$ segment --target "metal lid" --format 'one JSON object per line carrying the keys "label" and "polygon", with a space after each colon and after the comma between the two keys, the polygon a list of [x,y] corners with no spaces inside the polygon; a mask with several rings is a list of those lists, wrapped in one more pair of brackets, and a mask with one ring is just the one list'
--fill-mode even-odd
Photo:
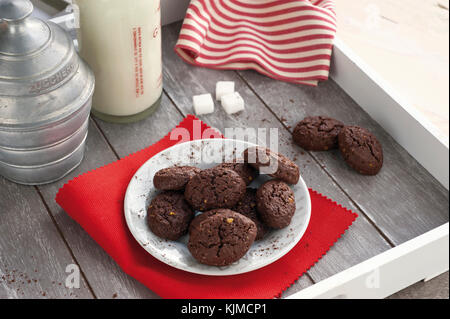
{"label": "metal lid", "polygon": [[31,15],[33,11],[33,6],[30,1],[18,0],[12,1],[0,0],[0,20],[9,21],[15,21],[22,20]]}
{"label": "metal lid", "polygon": [[29,54],[39,49],[49,41],[50,37],[50,31],[43,21],[32,19],[27,19],[31,14],[33,10],[33,6],[31,2],[27,0],[0,0],[0,54],[9,55],[18,55]]}
{"label": "metal lid", "polygon": [[20,129],[25,130],[47,125],[59,121],[76,112],[86,101],[92,93],[94,88],[94,80],[92,72],[80,58],[76,52],[71,38],[62,28],[53,23],[30,17],[33,7],[32,3],[28,0],[0,0],[0,130]]}

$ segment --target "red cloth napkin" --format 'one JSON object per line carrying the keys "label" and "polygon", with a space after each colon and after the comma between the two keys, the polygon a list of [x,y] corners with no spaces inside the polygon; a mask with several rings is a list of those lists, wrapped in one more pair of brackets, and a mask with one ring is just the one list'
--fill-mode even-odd
{"label": "red cloth napkin", "polygon": [[319,260],[359,216],[312,190],[311,189],[312,209],[312,217],[305,235],[298,245],[283,258],[268,266],[250,273],[226,277],[217,277],[192,274],[171,267],[150,256],[135,240],[129,231],[124,218],[123,205],[124,196],[129,182],[138,168],[150,158],[165,149],[178,143],[187,134],[180,134],[180,129],[190,133],[191,139],[202,137],[200,131],[195,132],[196,128],[204,132],[208,130],[208,136],[213,135],[211,129],[193,116],[189,116],[180,123],[176,132],[168,135],[152,146],[106,166],[84,174],[67,183],[57,194],[56,201],[67,213],[85,229],[88,233],[119,265],[127,273],[164,298],[183,298],[198,299],[207,298],[222,299],[273,298],[278,296]]}
{"label": "red cloth napkin", "polygon": [[176,53],[187,62],[199,66],[221,69],[252,69],[275,79],[316,86],[319,80],[328,80],[330,63],[334,39],[336,34],[336,16],[334,10],[334,0],[191,0],[175,49]]}

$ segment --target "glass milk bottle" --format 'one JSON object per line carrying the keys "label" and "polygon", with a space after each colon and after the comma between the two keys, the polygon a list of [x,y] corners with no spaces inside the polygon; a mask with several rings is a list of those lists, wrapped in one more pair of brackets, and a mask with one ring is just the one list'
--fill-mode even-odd
{"label": "glass milk bottle", "polygon": [[152,114],[160,105],[162,93],[161,19],[160,0],[75,0],[75,13],[79,15],[79,24],[78,37],[81,56],[86,60],[93,70],[96,78],[96,88],[93,99],[92,113],[97,117],[108,122],[125,123],[138,121]]}

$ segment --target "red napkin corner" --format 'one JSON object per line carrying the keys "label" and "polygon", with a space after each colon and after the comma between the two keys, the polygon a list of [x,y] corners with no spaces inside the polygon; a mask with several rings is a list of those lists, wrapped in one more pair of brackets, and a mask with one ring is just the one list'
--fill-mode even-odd
{"label": "red napkin corner", "polygon": [[199,139],[205,132],[218,138],[222,136],[190,114],[177,126],[178,130],[173,131],[158,142],[149,147],[113,163],[82,175],[70,181],[60,189],[55,200],[118,264],[125,272],[139,281],[163,298],[178,299],[266,299],[278,297],[324,255],[353,223],[359,216],[311,189],[312,213],[309,227],[301,241],[285,256],[276,262],[261,269],[245,274],[221,277],[198,275],[179,270],[160,262],[145,251],[136,241],[128,229],[123,212],[124,197],[129,183],[137,170],[150,158],[165,149],[178,143],[188,135],[179,133],[190,132],[190,140]]}

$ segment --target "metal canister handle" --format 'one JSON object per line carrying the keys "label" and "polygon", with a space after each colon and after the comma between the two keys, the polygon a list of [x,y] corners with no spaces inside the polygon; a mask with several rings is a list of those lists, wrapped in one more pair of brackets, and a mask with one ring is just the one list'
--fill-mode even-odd
{"label": "metal canister handle", "polygon": [[28,0],[0,0],[0,23],[5,22],[14,22],[23,20],[30,16],[34,8],[32,3]]}

